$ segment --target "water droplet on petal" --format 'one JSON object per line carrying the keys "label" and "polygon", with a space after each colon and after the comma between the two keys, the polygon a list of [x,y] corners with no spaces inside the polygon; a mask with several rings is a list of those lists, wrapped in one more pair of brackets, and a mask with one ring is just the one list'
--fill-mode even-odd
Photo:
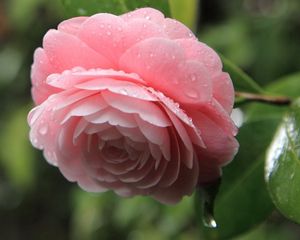
{"label": "water droplet on petal", "polygon": [[48,127],[49,126],[46,125],[42,126],[40,129],[39,127],[39,132],[41,135],[45,135],[48,131]]}
{"label": "water droplet on petal", "polygon": [[187,97],[195,99],[199,97],[197,91],[193,89],[187,89],[186,91],[185,89],[185,94]]}
{"label": "water droplet on petal", "polygon": [[122,89],[121,88],[120,93],[124,95],[128,95],[128,93],[126,89]]}
{"label": "water droplet on petal", "polygon": [[194,82],[196,81],[196,77],[193,73],[193,75],[191,75],[191,81]]}
{"label": "water droplet on petal", "polygon": [[147,15],[145,18],[148,20],[152,19],[151,18],[151,17]]}
{"label": "water droplet on petal", "polygon": [[107,35],[110,36],[111,34],[110,30],[109,32],[108,30]]}

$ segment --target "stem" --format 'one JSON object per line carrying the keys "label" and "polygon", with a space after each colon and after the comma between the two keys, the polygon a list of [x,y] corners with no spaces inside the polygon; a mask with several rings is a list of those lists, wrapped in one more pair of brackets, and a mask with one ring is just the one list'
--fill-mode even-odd
{"label": "stem", "polygon": [[261,102],[276,105],[290,105],[292,101],[290,98],[283,96],[272,96],[256,94],[252,93],[244,92],[235,92],[235,96],[238,97],[240,97],[246,100],[246,101],[250,101]]}

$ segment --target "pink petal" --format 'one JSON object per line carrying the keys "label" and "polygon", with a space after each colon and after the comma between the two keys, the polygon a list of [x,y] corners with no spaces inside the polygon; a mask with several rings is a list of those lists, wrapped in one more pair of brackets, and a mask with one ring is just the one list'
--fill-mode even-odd
{"label": "pink petal", "polygon": [[188,134],[187,133],[185,128],[178,118],[171,112],[167,109],[166,110],[166,111],[169,116],[171,121],[172,121],[173,125],[175,128],[186,149],[187,150],[183,150],[187,153],[185,157],[182,159],[184,163],[188,168],[192,168],[193,166],[193,146]]}
{"label": "pink petal", "polygon": [[173,100],[167,97],[162,93],[158,92],[151,88],[147,89],[154,95],[163,103],[164,107],[173,112],[176,116],[177,117],[186,124],[187,124],[186,128],[188,132],[188,136],[189,134],[192,141],[192,142],[200,146],[205,147],[205,146],[202,140],[200,131],[193,123],[192,119],[185,113],[183,109],[181,109],[179,104],[174,102]]}
{"label": "pink petal", "polygon": [[170,151],[170,141],[167,128],[159,127],[153,125],[143,120],[136,116],[135,118],[140,130],[147,139],[154,144],[159,145],[162,152],[164,156],[167,160],[170,160],[171,156]]}
{"label": "pink petal", "polygon": [[228,73],[222,73],[221,74],[216,76],[212,79],[213,83],[213,95],[215,99],[219,102],[228,114],[230,114],[232,110],[234,102],[234,90],[232,82]]}
{"label": "pink petal", "polygon": [[[107,123],[97,124],[88,123],[88,125],[84,130],[84,132],[87,134],[91,134],[89,135],[101,132],[105,130],[113,128],[112,126]],[[85,121],[87,121],[84,118],[82,119]]]}
{"label": "pink petal", "polygon": [[125,81],[119,81],[114,79],[110,79],[104,78],[102,79],[98,79],[90,80],[75,86],[77,88],[85,90],[106,90],[106,89],[113,93],[120,95],[128,96],[133,98],[138,99],[149,101],[157,101],[157,99],[144,88],[133,83]]}
{"label": "pink petal", "polygon": [[184,165],[181,166],[179,174],[177,179],[171,186],[164,188],[156,189],[158,190],[153,193],[153,197],[159,201],[166,204],[173,204],[177,203],[181,200],[183,196],[187,195],[191,195],[194,191],[197,183],[199,174],[198,173],[199,170],[197,161],[195,161],[193,165],[195,166],[191,169],[186,168]]}
{"label": "pink petal", "polygon": [[76,35],[78,32],[83,22],[88,19],[88,17],[82,16],[78,17],[76,17],[69,19],[66,20],[61,22],[58,26],[58,30],[62,32],[68,33],[74,35]]}
{"label": "pink petal", "polygon": [[168,135],[167,129],[163,127],[159,127],[151,124],[145,121],[144,121],[138,117],[135,117],[135,118],[140,130],[149,141],[155,144],[160,145],[161,145],[167,142],[169,138]]}
{"label": "pink petal", "polygon": [[[214,98],[211,103],[205,105],[200,108],[199,111],[208,117],[214,122],[225,132],[230,136],[235,136],[237,133],[237,128],[232,120],[228,114],[220,104]],[[190,114],[189,110],[187,110],[188,114],[192,117],[193,120],[196,120]]]}
{"label": "pink petal", "polygon": [[129,138],[133,141],[140,142],[146,142],[146,138],[145,137],[138,128],[128,128],[117,126],[116,126],[120,133],[124,136],[125,136]]}
{"label": "pink petal", "polygon": [[129,128],[137,127],[137,124],[133,115],[127,114],[115,109],[109,108],[108,109],[101,111],[91,115],[83,117],[89,122],[97,124],[108,123],[111,125],[116,126],[128,127]]}
{"label": "pink petal", "polygon": [[70,105],[69,111],[61,123],[62,124],[64,123],[72,117],[75,116],[85,116],[90,115],[104,109],[108,106],[101,96],[99,95],[101,94],[99,94],[95,95],[89,96],[83,99],[71,106]]}
{"label": "pink petal", "polygon": [[53,99],[51,100],[56,100],[57,102],[56,107],[55,105],[53,109],[56,111],[67,107],[81,100],[85,99],[85,98],[96,94],[98,92],[94,91],[79,91],[76,89],[70,89],[72,90],[65,91],[51,96],[53,96]]}
{"label": "pink petal", "polygon": [[159,11],[155,9],[151,8],[140,8],[125,14],[121,15],[121,17],[124,21],[129,22],[136,19],[146,19],[146,20],[154,22],[158,24],[162,24],[161,23],[164,19],[164,15]]}
{"label": "pink petal", "polygon": [[222,63],[220,58],[216,52],[204,43],[197,41],[197,39],[179,39],[175,41],[183,48],[185,53],[185,57],[190,60],[195,60],[200,62],[207,68],[210,73],[211,76],[218,74],[222,71]]}
{"label": "pink petal", "polygon": [[71,69],[74,67],[79,66],[87,69],[99,67],[106,68],[112,67],[111,63],[107,59],[90,48],[83,42],[76,37],[72,35],[62,32],[55,30],[49,30],[44,37],[43,43],[44,49],[48,57],[50,62],[57,72],[61,72],[67,69]]}
{"label": "pink petal", "polygon": [[[77,124],[78,120],[74,119],[66,123],[63,128],[57,130],[57,138],[53,139],[52,146],[54,142],[55,144],[55,150],[57,155],[58,161],[57,163],[60,170],[66,178],[70,181],[77,181],[78,177],[84,174],[82,170],[81,149],[81,144],[85,141],[84,137],[79,140],[76,146],[73,143],[73,135],[74,129]],[[51,146],[49,143],[48,146]]]}
{"label": "pink petal", "polygon": [[104,192],[108,190],[108,188],[103,186],[105,184],[102,184],[86,175],[81,175],[77,181],[79,186],[86,191],[91,192]]}
{"label": "pink petal", "polygon": [[[149,160],[148,159],[150,155],[148,151],[147,154],[142,154],[141,157],[147,157],[144,159],[146,159],[149,161],[145,161],[145,166],[144,164],[142,168],[135,169],[125,174],[120,175],[119,178],[122,182],[129,183],[134,183],[139,181],[145,177],[153,168],[155,162]],[[140,163],[140,158],[138,162]]]}
{"label": "pink petal", "polygon": [[[226,131],[208,115],[204,113],[198,111],[194,111],[189,114],[193,117],[195,123],[200,129],[202,133],[203,140],[206,146],[206,149],[201,150],[202,154],[200,156],[204,153],[210,153],[205,155],[203,158],[199,157],[199,160],[202,161],[210,162],[211,165],[223,165],[232,159],[236,152],[238,148],[238,143],[232,134],[231,134]],[[214,159],[214,161],[210,160],[207,159]]]}
{"label": "pink petal", "polygon": [[104,91],[103,90],[102,95],[107,104],[123,112],[128,113],[138,114],[140,118],[149,123],[156,126],[163,127],[169,126],[172,124],[171,123],[167,117],[155,103],[121,95],[112,93],[108,91]]}
{"label": "pink petal", "polygon": [[179,174],[181,163],[179,147],[179,144],[177,139],[177,135],[174,130],[171,130],[171,138],[170,136],[171,144],[172,158],[169,162],[166,170],[162,178],[159,183],[159,186],[163,188],[172,185],[177,179]]}
{"label": "pink petal", "polygon": [[109,128],[111,129],[106,129],[100,132],[100,131],[96,134],[100,137],[98,138],[104,141],[104,142],[113,140],[122,138],[123,137],[118,130],[115,129],[117,128]]}
{"label": "pink petal", "polygon": [[146,19],[140,18],[136,18],[138,19],[134,19],[129,22],[128,23],[125,29],[124,46],[127,46],[126,47],[123,52],[135,44],[146,39],[156,37],[167,38],[167,36],[163,31],[160,25],[158,25],[153,22]]}
{"label": "pink petal", "polygon": [[110,14],[105,13],[101,13],[92,16],[87,19],[82,25],[79,34],[79,38],[84,41],[87,45],[111,61],[113,64],[112,68],[118,69],[116,63],[117,63],[120,56],[126,47],[122,43],[124,37],[124,33],[125,23],[120,17]]}
{"label": "pink petal", "polygon": [[[180,103],[195,104],[206,102],[211,99],[212,93],[210,80],[205,70],[200,63],[193,61],[189,61],[185,62],[182,50],[179,45],[170,40],[159,38],[151,38],[138,43],[126,51],[120,59],[120,67],[128,72],[135,72],[144,79],[149,87],[153,87],[155,90],[160,91],[169,97]],[[181,89],[180,93],[177,89]]]}
{"label": "pink petal", "polygon": [[[168,166],[167,161],[163,160],[164,161],[161,161],[158,167],[158,168],[153,167],[150,172],[146,175],[145,174],[144,178],[134,184],[134,186],[140,189],[147,189],[155,186],[159,183],[162,178],[167,167]],[[151,160],[154,162],[154,159]]]}
{"label": "pink petal", "polygon": [[164,31],[168,36],[171,39],[180,39],[182,38],[187,39],[185,38],[192,39],[196,39],[195,35],[192,32],[192,31],[183,24],[180,22],[174,19],[167,18],[165,19],[164,20],[162,26],[164,30]]}
{"label": "pink petal", "polygon": [[54,70],[47,57],[44,50],[41,48],[39,48],[35,50],[34,55],[34,62],[31,68],[31,79],[33,87],[32,88],[32,95],[34,100],[36,104],[40,104],[48,98],[51,94],[56,93],[60,90],[46,84],[46,80],[48,75],[55,71]]}

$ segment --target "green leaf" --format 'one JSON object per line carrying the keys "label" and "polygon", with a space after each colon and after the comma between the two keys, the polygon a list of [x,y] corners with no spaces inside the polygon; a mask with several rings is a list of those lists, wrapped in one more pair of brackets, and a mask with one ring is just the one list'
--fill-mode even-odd
{"label": "green leaf", "polygon": [[240,129],[238,140],[240,144],[240,149],[236,157],[232,163],[225,167],[221,186],[215,202],[215,219],[218,226],[216,229],[205,229],[205,234],[208,239],[229,239],[238,234],[244,232],[265,219],[272,211],[273,207],[264,183],[264,152],[272,138],[274,132],[281,117],[280,115],[276,118],[272,119],[262,119],[258,121],[247,121]]}
{"label": "green leaf", "polygon": [[157,9],[163,12],[166,16],[170,16],[170,12],[168,2],[168,0],[157,1],[151,0],[88,0],[90,1],[84,0],[62,0],[63,3],[66,9],[67,14],[69,17],[74,16],[83,15],[87,16],[102,12],[105,12],[119,15],[126,12],[131,11],[137,8],[146,7],[152,7]]}
{"label": "green leaf", "polygon": [[198,4],[199,0],[184,0],[186,1],[178,0],[169,0],[170,9],[172,17],[178,20],[183,23],[187,26],[192,30],[195,31],[196,29]]}
{"label": "green leaf", "polygon": [[[240,144],[240,149],[233,162],[224,168],[222,182],[219,193],[217,196],[215,204],[215,218],[218,228],[216,229],[203,229],[207,239],[230,239],[235,236],[244,232],[261,222],[269,215],[274,208],[268,193],[264,177],[264,168],[266,156],[266,152],[282,119],[289,107],[285,106],[273,106],[260,103],[252,103],[246,108],[242,109],[244,113],[244,122],[240,129],[237,138]],[[271,94],[283,95],[294,98],[300,93],[299,74],[295,74],[279,80],[268,86],[265,90]]]}
{"label": "green leaf", "polygon": [[272,93],[277,94],[285,95],[293,99],[295,99],[299,97],[300,95],[300,72],[299,72],[286,76],[283,77],[278,80],[270,85],[267,90]]}
{"label": "green leaf", "polygon": [[236,91],[242,91],[256,93],[262,93],[264,92],[262,88],[249,76],[242,70],[237,66],[229,60],[225,58],[225,57],[221,55],[221,57],[223,64],[223,69],[224,71],[229,73],[233,82],[234,87]]}
{"label": "green leaf", "polygon": [[280,211],[283,214],[288,218],[300,224],[300,207],[299,203],[300,195],[300,125],[300,100],[297,100],[280,125],[271,145],[268,151],[266,162],[266,170],[265,175],[269,191],[273,201],[276,206]]}

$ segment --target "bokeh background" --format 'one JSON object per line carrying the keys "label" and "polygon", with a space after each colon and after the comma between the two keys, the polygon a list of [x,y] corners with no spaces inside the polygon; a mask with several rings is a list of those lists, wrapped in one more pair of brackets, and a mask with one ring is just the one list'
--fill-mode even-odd
{"label": "bokeh background", "polygon": [[[82,191],[76,184],[67,182],[56,168],[47,164],[40,152],[32,148],[29,142],[26,116],[32,105],[30,93],[30,68],[34,49],[41,45],[42,37],[49,28],[54,28],[67,16],[60,0],[0,0],[0,200],[0,239],[60,240],[129,239],[127,240],[203,239],[199,225],[195,218],[193,198],[188,196],[177,206],[164,206],[146,197],[137,197],[130,199],[121,199],[112,193],[92,194]],[[300,71],[300,0],[203,0],[199,2],[197,32],[199,39],[214,48],[241,67],[263,86],[285,75]],[[300,227],[282,217],[278,212],[273,212],[268,219],[249,232],[239,236],[235,240],[267,239],[284,240],[300,239]]]}

